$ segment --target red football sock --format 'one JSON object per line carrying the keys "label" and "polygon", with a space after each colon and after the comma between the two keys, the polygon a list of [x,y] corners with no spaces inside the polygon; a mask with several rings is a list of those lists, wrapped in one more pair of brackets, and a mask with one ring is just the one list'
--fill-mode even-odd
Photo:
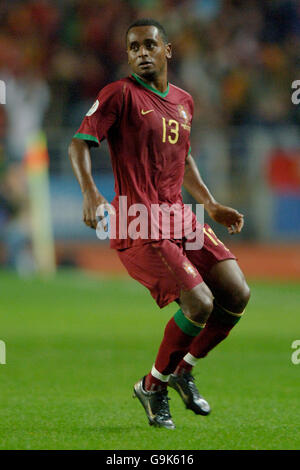
{"label": "red football sock", "polygon": [[222,341],[227,337],[231,330],[241,318],[242,314],[236,314],[227,310],[220,306],[215,301],[214,305],[214,309],[207,322],[205,328],[201,331],[199,335],[194,338],[190,346],[188,354],[184,357],[178,365],[175,371],[175,374],[179,375],[185,372],[190,372],[197,361],[199,359],[204,357]]}
{"label": "red football sock", "polygon": [[160,380],[153,376],[151,372],[149,372],[145,378],[144,383],[144,387],[146,391],[161,391],[166,389],[169,382]]}
{"label": "red football sock", "polygon": [[146,390],[157,391],[166,387],[169,377],[186,353],[195,336],[200,332],[203,326],[190,321],[183,313],[180,309],[166,326],[163,339],[158,352],[155,363],[150,373],[146,376],[144,385]]}
{"label": "red football sock", "polygon": [[193,366],[187,362],[183,359],[182,359],[178,365],[174,372],[174,375],[180,375],[186,373],[191,372]]}
{"label": "red football sock", "polygon": [[198,340],[193,342],[189,350],[190,354],[197,358],[202,358],[204,357],[222,341],[227,337],[234,325],[224,325],[220,324],[216,321],[208,321],[205,329],[199,338],[194,338]]}

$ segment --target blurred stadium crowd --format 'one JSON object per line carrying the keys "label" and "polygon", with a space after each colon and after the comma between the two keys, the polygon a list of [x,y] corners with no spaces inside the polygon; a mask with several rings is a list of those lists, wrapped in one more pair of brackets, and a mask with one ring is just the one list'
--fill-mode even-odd
{"label": "blurred stadium crowd", "polygon": [[53,113],[51,117],[56,124],[78,125],[77,109],[86,107],[104,85],[127,74],[124,35],[129,24],[138,17],[155,17],[165,25],[174,49],[173,59],[170,63],[170,80],[191,92],[198,106],[196,120],[206,126],[254,123],[273,124],[299,120],[299,114],[290,105],[288,84],[294,80],[300,67],[300,3],[295,0],[275,0],[271,1],[247,0],[139,0],[79,0],[59,1],[37,0],[22,1],[12,0],[0,4],[0,70],[17,78],[26,77],[35,81],[40,80],[40,107],[44,106],[48,99],[47,86],[51,91]]}
{"label": "blurred stadium crowd", "polygon": [[[126,0],[12,0],[0,3],[0,77],[7,85],[7,104],[0,107],[1,197],[7,213],[13,214],[16,206],[23,206],[24,192],[16,182],[22,181],[17,163],[23,159],[28,137],[43,127],[48,132],[51,169],[53,174],[70,167],[66,161],[66,145],[101,88],[106,84],[128,74],[125,46],[125,32],[129,24],[137,18],[152,17],[162,22],[166,29],[173,47],[173,57],[169,65],[169,81],[192,93],[195,103],[195,112],[192,135],[192,147],[195,157],[201,159],[200,167],[207,181],[225,202],[235,200],[234,185],[248,187],[244,198],[251,198],[251,187],[261,167],[254,168],[252,180],[245,179],[245,173],[249,174],[248,161],[252,155],[249,148],[257,138],[248,129],[264,129],[268,138],[278,138],[278,147],[300,147],[294,130],[300,123],[299,107],[291,105],[291,83],[300,76],[300,3],[296,0]],[[104,158],[98,167],[110,172],[107,151],[103,150]],[[249,223],[248,237],[255,237],[257,225]],[[243,201],[243,195],[239,191],[236,200]],[[2,224],[6,216],[1,209]]]}

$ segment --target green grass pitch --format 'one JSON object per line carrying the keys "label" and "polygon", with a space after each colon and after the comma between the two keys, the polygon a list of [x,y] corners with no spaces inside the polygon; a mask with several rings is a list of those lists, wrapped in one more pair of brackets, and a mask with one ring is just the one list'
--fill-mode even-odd
{"label": "green grass pitch", "polygon": [[209,417],[196,416],[185,408],[174,390],[169,391],[171,412],[177,427],[174,431],[153,428],[148,425],[144,411],[138,401],[132,399],[132,385],[150,369],[162,336],[164,325],[176,310],[176,303],[160,311],[146,290],[134,281],[99,278],[73,271],[60,272],[55,279],[48,282],[36,279],[20,280],[14,274],[1,271],[0,276],[1,295],[0,300],[0,339],[6,342],[6,365],[0,365],[0,418],[1,422],[0,449],[142,449],[159,450],[236,449],[298,449],[300,445],[299,424],[299,389],[300,365],[291,363],[292,341],[300,339],[299,320],[300,290],[296,283],[282,283],[252,282],[252,297],[245,316],[228,338],[198,364],[195,374],[200,391],[210,401],[213,411]]}

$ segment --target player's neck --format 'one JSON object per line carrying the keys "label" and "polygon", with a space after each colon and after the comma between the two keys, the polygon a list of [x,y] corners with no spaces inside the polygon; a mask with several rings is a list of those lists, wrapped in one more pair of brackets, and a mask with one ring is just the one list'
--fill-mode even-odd
{"label": "player's neck", "polygon": [[166,73],[158,77],[153,80],[147,80],[147,79],[136,74],[139,78],[141,80],[154,89],[161,93],[165,93],[166,92],[168,87],[167,75]]}

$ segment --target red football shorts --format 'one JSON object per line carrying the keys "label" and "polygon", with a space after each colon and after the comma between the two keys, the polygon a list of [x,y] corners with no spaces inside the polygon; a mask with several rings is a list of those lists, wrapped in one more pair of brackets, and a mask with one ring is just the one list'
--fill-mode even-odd
{"label": "red football shorts", "polygon": [[185,250],[186,240],[184,239],[172,240],[164,239],[129,248],[122,250],[117,250],[119,257],[131,277],[135,279],[148,288],[152,296],[156,301],[160,308],[179,298],[181,290],[189,290],[201,283],[214,264],[225,259],[237,259],[216,236],[208,224],[204,224],[204,240],[203,247],[198,250]]}

